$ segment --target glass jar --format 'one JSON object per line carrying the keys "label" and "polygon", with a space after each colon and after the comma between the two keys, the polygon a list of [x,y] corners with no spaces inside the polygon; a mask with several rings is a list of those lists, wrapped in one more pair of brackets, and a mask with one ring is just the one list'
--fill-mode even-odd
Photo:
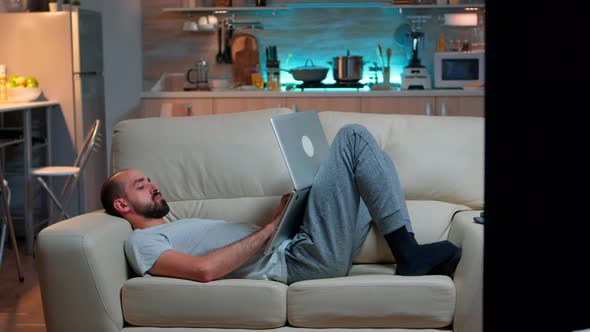
{"label": "glass jar", "polygon": [[279,68],[267,68],[267,90],[270,91],[280,91],[281,86],[280,79],[280,72]]}
{"label": "glass jar", "polygon": [[279,68],[280,64],[278,60],[270,60],[266,62],[267,85],[267,91],[280,91],[281,87],[280,78],[280,70]]}

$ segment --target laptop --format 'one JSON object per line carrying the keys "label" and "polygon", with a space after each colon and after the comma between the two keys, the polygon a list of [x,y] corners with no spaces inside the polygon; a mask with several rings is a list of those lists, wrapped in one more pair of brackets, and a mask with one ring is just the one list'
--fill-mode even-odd
{"label": "laptop", "polygon": [[293,184],[293,188],[276,230],[265,248],[265,255],[271,254],[284,241],[292,238],[298,231],[305,212],[307,200],[314,178],[329,150],[329,145],[320,122],[317,111],[313,110],[298,112],[272,117],[271,123]]}

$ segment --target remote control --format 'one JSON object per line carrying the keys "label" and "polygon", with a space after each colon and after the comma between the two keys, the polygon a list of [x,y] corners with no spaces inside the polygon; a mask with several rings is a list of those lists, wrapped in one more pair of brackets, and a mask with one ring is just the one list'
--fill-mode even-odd
{"label": "remote control", "polygon": [[474,222],[481,224],[484,224],[484,212],[482,211],[479,216],[474,217]]}

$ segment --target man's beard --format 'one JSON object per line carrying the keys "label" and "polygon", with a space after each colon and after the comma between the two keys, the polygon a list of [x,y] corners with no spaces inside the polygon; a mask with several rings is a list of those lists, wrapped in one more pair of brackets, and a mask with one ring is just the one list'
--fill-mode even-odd
{"label": "man's beard", "polygon": [[167,215],[170,209],[167,203],[164,199],[161,199],[160,202],[155,202],[150,205],[136,205],[134,208],[137,214],[142,216],[146,218],[162,218]]}

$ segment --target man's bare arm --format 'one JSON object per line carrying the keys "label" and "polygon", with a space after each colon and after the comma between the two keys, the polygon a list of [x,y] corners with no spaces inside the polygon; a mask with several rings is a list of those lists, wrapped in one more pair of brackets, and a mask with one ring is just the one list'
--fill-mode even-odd
{"label": "man's bare arm", "polygon": [[163,253],[148,272],[153,275],[160,276],[173,277],[205,282],[219,279],[237,269],[263,248],[272,235],[279,221],[288,199],[288,195],[283,195],[281,201],[269,223],[251,235],[241,240],[230,245],[210,252],[201,256],[194,256],[186,254],[173,250],[169,250]]}

